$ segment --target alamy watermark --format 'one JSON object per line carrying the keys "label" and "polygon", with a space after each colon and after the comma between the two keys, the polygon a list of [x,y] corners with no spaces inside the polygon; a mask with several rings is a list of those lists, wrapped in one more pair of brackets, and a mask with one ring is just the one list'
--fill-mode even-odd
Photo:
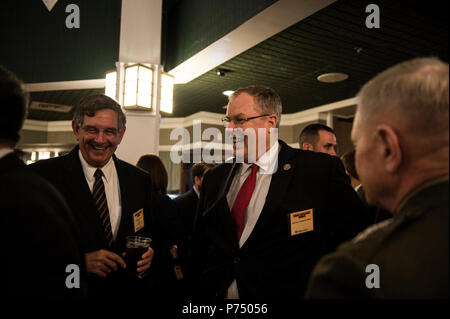
{"label": "alamy watermark", "polygon": [[380,27],[380,9],[378,5],[374,4],[368,4],[366,8],[366,13],[370,13],[366,18],[365,23],[367,28],[371,29],[374,28],[379,29]]}
{"label": "alamy watermark", "polygon": [[76,288],[80,288],[80,269],[78,265],[74,264],[70,264],[66,266],[65,272],[69,274],[66,278],[65,283],[67,288],[70,289]]}
{"label": "alamy watermark", "polygon": [[[192,137],[189,131],[185,128],[176,128],[171,131],[170,139],[179,141],[171,147],[170,154],[171,161],[176,164],[181,162],[186,163],[194,163],[202,161],[207,163],[216,164],[225,162],[231,159],[238,163],[254,163],[262,158],[264,159],[263,155],[267,152],[267,158],[273,158],[272,153],[278,151],[271,147],[278,139],[278,128],[248,128],[244,130],[240,128],[226,128],[225,133],[223,138],[222,131],[214,127],[207,128],[202,132],[200,120],[194,120],[193,124]],[[270,173],[274,173],[277,168],[276,163],[268,163],[270,165]],[[204,147],[202,143],[207,141],[208,142]]]}
{"label": "alamy watermark", "polygon": [[371,289],[376,288],[380,288],[380,270],[378,265],[374,264],[368,264],[365,269],[366,273],[370,273],[366,278],[365,283],[367,288]]}
{"label": "alamy watermark", "polygon": [[65,9],[65,13],[70,13],[66,18],[65,22],[66,28],[70,29],[75,28],[80,28],[80,10],[78,5],[74,4],[69,4]]}

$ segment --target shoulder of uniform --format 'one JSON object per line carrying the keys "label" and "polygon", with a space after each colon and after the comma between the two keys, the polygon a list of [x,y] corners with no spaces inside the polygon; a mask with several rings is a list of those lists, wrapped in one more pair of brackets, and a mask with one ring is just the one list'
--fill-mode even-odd
{"label": "shoulder of uniform", "polygon": [[359,243],[374,237],[378,235],[377,233],[381,232],[382,231],[388,227],[392,222],[392,218],[391,218],[371,226],[366,229],[357,235],[352,241],[352,243]]}

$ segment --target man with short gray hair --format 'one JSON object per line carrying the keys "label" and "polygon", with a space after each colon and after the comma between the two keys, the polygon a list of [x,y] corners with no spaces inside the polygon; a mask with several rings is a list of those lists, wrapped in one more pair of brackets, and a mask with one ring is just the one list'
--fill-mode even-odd
{"label": "man with short gray hair", "polygon": [[365,188],[367,203],[379,206],[393,213],[393,218],[382,222],[368,229],[350,242],[342,245],[338,251],[323,258],[316,267],[310,281],[307,296],[311,298],[448,298],[449,294],[449,146],[449,65],[435,58],[418,58],[394,66],[376,76],[363,87],[358,96],[359,102],[351,137],[356,147],[356,167],[361,181]]}

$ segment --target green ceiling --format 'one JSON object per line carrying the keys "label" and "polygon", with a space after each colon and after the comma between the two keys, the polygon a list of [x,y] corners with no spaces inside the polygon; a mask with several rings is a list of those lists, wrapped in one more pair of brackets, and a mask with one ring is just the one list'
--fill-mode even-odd
{"label": "green ceiling", "polygon": [[[441,1],[379,1],[340,0],[219,66],[232,71],[219,78],[213,69],[188,83],[174,86],[174,116],[185,116],[200,111],[222,112],[227,100],[222,91],[252,84],[263,84],[275,88],[282,96],[284,113],[291,113],[352,97],[366,81],[380,71],[401,61],[415,57],[434,55],[448,62],[448,12]],[[11,69],[19,74],[29,72],[31,82],[39,75],[51,80],[62,74],[74,79],[102,78],[104,71],[113,67],[113,61],[117,60],[118,47],[114,47],[118,33],[112,22],[120,16],[120,6],[115,4],[103,15],[87,20],[104,32],[101,37],[87,34],[71,34],[73,44],[67,43],[61,49],[57,43],[38,52],[23,52],[30,44],[20,42],[27,32],[18,27],[18,35],[1,36],[2,43],[12,43],[1,48],[0,63],[4,63],[4,53],[8,52],[9,58],[14,55],[15,67]],[[175,65],[211,43],[223,32],[246,20],[251,9],[256,13],[274,1],[258,1],[261,6],[253,6],[234,16],[232,12],[240,10],[233,0],[221,12],[219,4],[225,1],[187,0],[168,0],[164,2],[163,42],[165,66]],[[93,90],[34,92],[31,97],[37,101],[71,105]],[[380,7],[381,29],[365,28],[366,6],[374,2]],[[349,79],[339,84],[327,84],[316,81],[317,76],[328,72],[344,72],[349,74]],[[70,114],[41,111],[36,111],[28,118],[45,120],[70,119]],[[25,68],[26,61],[44,61],[47,54],[54,54],[55,60],[32,70]],[[40,28],[38,23],[31,44],[39,43]],[[257,1],[242,1],[242,8]],[[208,12],[215,12],[214,18],[206,19]],[[16,10],[11,15],[18,19],[20,10]],[[60,0],[54,10],[59,6],[63,7],[66,2]],[[47,31],[52,25],[41,21]],[[56,34],[66,34],[66,30],[55,30]],[[62,23],[60,17],[51,23]],[[96,0],[99,6],[106,0]],[[70,2],[84,4],[85,0]],[[23,65],[17,65],[17,61],[25,61]],[[113,2],[121,3],[117,0],[107,0]],[[34,7],[28,14],[38,9]],[[24,0],[15,2],[30,3]]]}
{"label": "green ceiling", "polygon": [[[273,87],[282,96],[284,113],[292,113],[355,96],[361,86],[369,79],[382,70],[401,61],[420,56],[437,56],[448,61],[448,11],[443,11],[436,1],[407,2],[397,1],[377,1],[381,12],[381,29],[369,29],[365,27],[366,14],[365,9],[369,1],[340,0],[335,3],[223,64],[219,67],[233,71],[219,78],[214,69],[186,84],[175,86],[174,116],[184,116],[203,110],[223,112],[222,106],[227,104],[227,98],[220,93],[223,91],[253,84],[261,84]],[[335,84],[321,83],[316,80],[318,75],[329,72],[344,72],[350,75],[348,80]]]}
{"label": "green ceiling", "polygon": [[[2,45],[0,51],[0,62],[16,74],[26,83],[81,80],[103,78],[107,70],[113,69],[118,58],[119,46],[121,0],[59,0],[51,11],[49,12],[41,0],[0,0],[0,41]],[[78,4],[80,12],[80,29],[67,29],[65,22],[66,18],[70,13],[65,12],[68,4]]]}
{"label": "green ceiling", "polygon": [[165,71],[170,71],[184,61],[233,30],[246,21],[277,1],[278,0],[229,0],[225,1],[197,0],[185,0],[183,1],[164,1],[167,8],[165,11],[164,22],[167,31],[164,32],[163,43],[163,63]]}

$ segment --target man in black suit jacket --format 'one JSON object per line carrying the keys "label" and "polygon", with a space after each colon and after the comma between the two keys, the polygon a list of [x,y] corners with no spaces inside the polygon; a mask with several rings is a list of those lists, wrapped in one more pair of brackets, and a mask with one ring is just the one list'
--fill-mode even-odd
{"label": "man in black suit jacket", "polygon": [[341,159],[343,163],[346,174],[350,177],[351,185],[355,190],[359,197],[363,203],[367,208],[368,213],[371,217],[374,224],[382,221],[392,217],[391,213],[385,210],[375,206],[368,205],[365,198],[365,192],[363,186],[360,181],[358,174],[355,167],[355,149],[346,153],[342,155]]}
{"label": "man in black suit jacket", "polygon": [[184,273],[185,281],[189,281],[191,279],[191,275],[189,267],[191,263],[192,251],[191,252],[192,235],[195,219],[203,178],[207,171],[214,165],[203,162],[193,164],[191,173],[193,181],[193,188],[173,200],[173,203],[176,208],[179,219],[182,223],[183,227],[183,232],[182,236],[183,244],[180,253],[180,260]]}
{"label": "man in black suit jacket", "polygon": [[352,139],[356,146],[356,169],[365,188],[368,203],[379,206],[393,213],[393,217],[369,228],[350,242],[344,244],[335,252],[323,258],[314,270],[307,292],[308,298],[449,298],[449,292],[449,138],[449,65],[435,58],[418,58],[397,65],[381,73],[367,83],[359,94],[359,102],[352,132]]}
{"label": "man in black suit jacket", "polygon": [[[90,297],[127,296],[140,295],[148,283],[134,275],[130,275],[125,267],[130,270],[137,265],[126,264],[124,255],[127,236],[141,236],[153,238],[152,246],[158,245],[157,228],[150,212],[151,182],[149,175],[137,168],[118,159],[113,155],[125,132],[125,117],[120,106],[115,101],[104,95],[91,95],[81,100],[75,112],[72,127],[79,144],[67,155],[31,164],[32,169],[51,182],[62,193],[76,217],[81,234],[81,242],[86,261]],[[101,221],[98,208],[93,196],[94,172],[100,168],[103,173],[102,180],[105,186],[106,202],[109,213],[109,220]],[[150,247],[138,263],[137,274],[143,276],[150,267],[154,251]],[[147,280],[159,280],[151,273],[158,266],[154,265]]]}
{"label": "man in black suit jacket", "polygon": [[2,246],[2,260],[0,270],[3,292],[7,297],[24,298],[77,298],[86,296],[86,288],[84,268],[84,259],[77,244],[77,232],[73,225],[73,217],[61,195],[47,182],[32,172],[19,158],[13,150],[19,138],[19,133],[25,117],[28,95],[23,89],[23,84],[10,72],[0,66],[0,224],[2,229],[0,235]]}
{"label": "man in black suit jacket", "polygon": [[179,214],[182,221],[186,236],[190,238],[192,234],[196,212],[202,185],[203,178],[206,173],[213,165],[202,162],[192,165],[192,172],[193,188],[178,197],[173,200],[173,202],[177,208]]}
{"label": "man in black suit jacket", "polygon": [[[281,111],[281,99],[271,88],[252,86],[236,90],[230,99],[225,120],[229,129],[240,128],[250,135],[256,128],[262,128],[260,136],[242,136],[239,132],[233,131],[235,135],[233,146],[236,159],[234,163],[223,164],[208,171],[204,179],[200,199],[197,222],[193,242],[193,268],[195,272],[195,291],[197,297],[214,298],[269,299],[302,297],[312,268],[320,257],[335,248],[340,242],[351,238],[367,226],[362,204],[348,183],[340,160],[334,156],[295,149],[276,139],[275,129],[279,126]],[[241,191],[253,182],[254,186],[246,209],[235,203],[245,196]],[[237,217],[244,209],[246,214],[244,219]],[[257,145],[264,145],[263,137],[267,148],[260,150]],[[237,163],[242,158],[245,163]]]}

